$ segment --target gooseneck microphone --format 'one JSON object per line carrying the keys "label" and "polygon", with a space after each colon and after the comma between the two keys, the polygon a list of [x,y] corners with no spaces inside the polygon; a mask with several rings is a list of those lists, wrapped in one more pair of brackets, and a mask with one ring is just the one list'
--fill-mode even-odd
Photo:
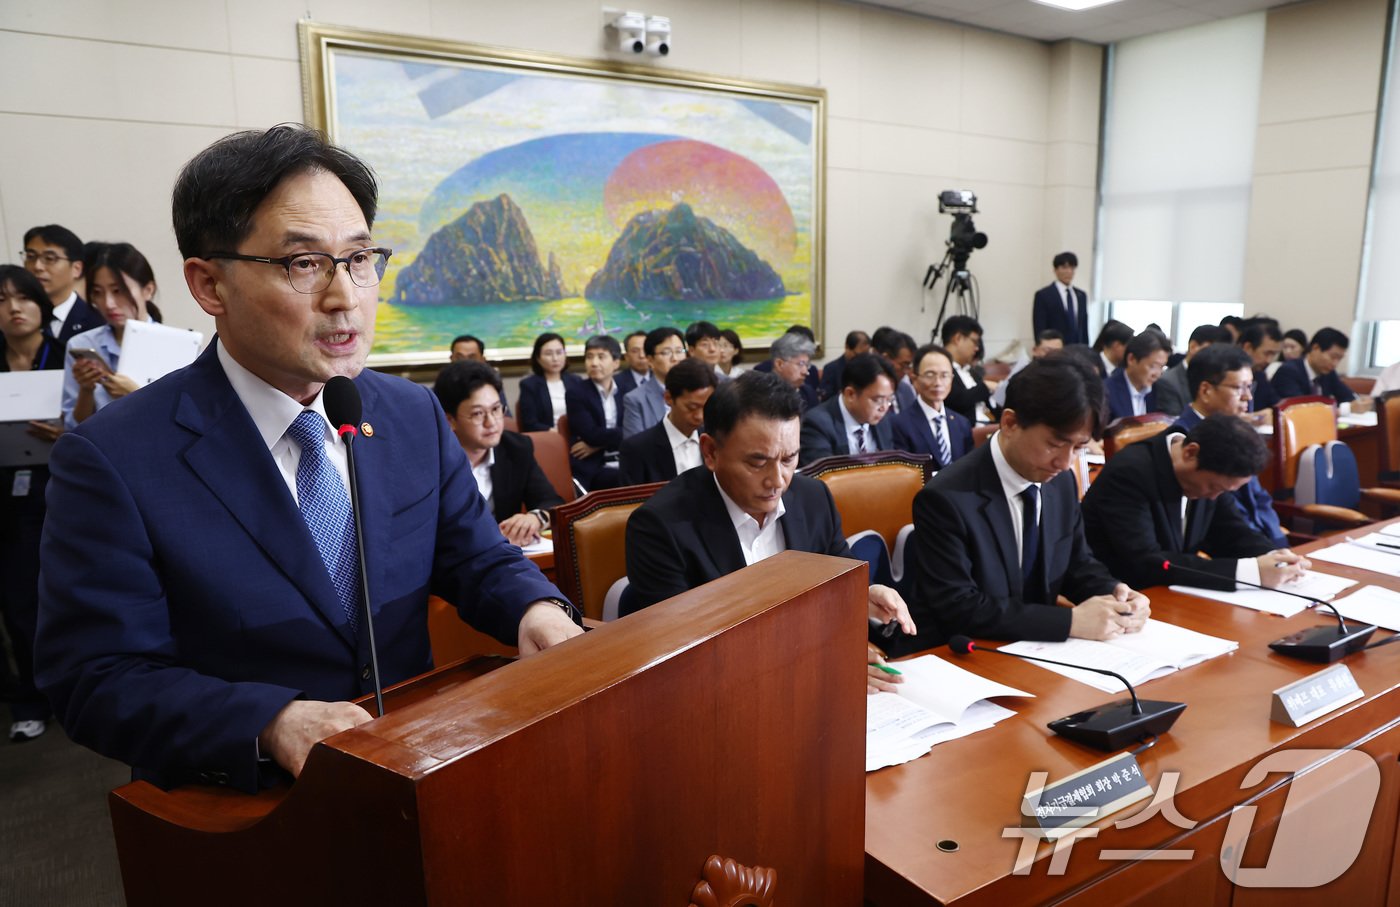
{"label": "gooseneck microphone", "polygon": [[1181,702],[1140,700],[1130,682],[1120,674],[1109,670],[978,646],[966,635],[955,635],[946,643],[955,654],[962,655],[976,651],[989,652],[1022,659],[1078,669],[1113,677],[1124,684],[1131,698],[1069,715],[1049,722],[1047,726],[1055,733],[1101,750],[1115,750],[1146,738],[1166,733],[1185,709],[1187,704]]}
{"label": "gooseneck microphone", "polygon": [[384,713],[383,695],[374,633],[361,514],[353,439],[357,436],[362,414],[362,403],[358,390],[350,378],[338,374],[327,381],[323,391],[323,404],[327,417],[345,444],[347,457],[350,496],[359,564],[362,615],[366,631],[377,712],[382,717]]}
{"label": "gooseneck microphone", "polygon": [[[1337,609],[1330,603],[1299,593],[1236,579],[1236,584],[1294,597],[1324,608],[1336,617],[1336,626],[1318,626],[1289,635],[1269,643],[1269,647],[1281,655],[1311,662],[1331,663],[1365,647],[1368,640],[1378,629],[1377,625],[1363,624],[1349,625]],[[1163,571],[1176,570],[1206,576],[1217,582],[1224,578],[1219,575],[1166,560],[1162,565]]]}

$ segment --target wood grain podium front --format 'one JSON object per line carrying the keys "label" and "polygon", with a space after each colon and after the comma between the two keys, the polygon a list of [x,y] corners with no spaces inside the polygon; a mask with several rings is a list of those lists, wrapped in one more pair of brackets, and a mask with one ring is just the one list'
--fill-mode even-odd
{"label": "wood grain podium front", "polygon": [[251,796],[199,787],[163,792],[141,781],[119,788],[110,800],[128,905],[370,904],[381,905],[532,905],[857,904],[862,891],[864,718],[865,564],[844,559],[787,552],[529,658],[482,673],[498,661],[470,662],[426,675],[395,690],[387,715],[315,746],[300,778],[289,788]]}
{"label": "wood grain podium front", "polygon": [[[1118,828],[1120,821],[1142,812],[1146,801],[1096,821],[1071,848],[1038,844],[1018,875],[1020,805],[1031,771],[1046,771],[1053,782],[1110,756],[1056,737],[1044,726],[1050,720],[1119,698],[1017,659],[979,652],[960,659],[939,648],[938,655],[985,676],[1035,694],[1036,700],[1007,702],[1018,714],[989,730],[938,745],[926,757],[867,775],[866,898],[872,905],[1155,905],[1400,905],[1400,849],[1397,845],[1400,768],[1400,644],[1352,655],[1344,660],[1366,697],[1296,729],[1270,721],[1271,691],[1314,673],[1324,666],[1281,658],[1266,643],[1328,619],[1309,610],[1287,619],[1156,588],[1149,590],[1154,618],[1239,642],[1239,650],[1145,684],[1138,695],[1189,704],[1172,730],[1137,758],[1155,791],[1176,776],[1175,808],[1189,829],[1162,813],[1135,826]],[[1373,759],[1380,781],[1360,851],[1344,873],[1332,883],[1312,888],[1248,887],[1232,884],[1221,864],[1272,869],[1271,852],[1280,840],[1306,827],[1310,842],[1301,862],[1317,857],[1365,820],[1363,811],[1343,809],[1353,776],[1328,774],[1346,761],[1330,757],[1351,748]],[[1249,770],[1272,756],[1300,750],[1317,751],[1305,758],[1314,783],[1299,786],[1287,772],[1244,783]],[[1326,564],[1327,572],[1346,574],[1364,584],[1400,590],[1398,577]],[[1226,835],[1236,807],[1258,807],[1236,827],[1249,832],[1242,841]],[[1288,796],[1305,787],[1311,800]],[[1290,821],[1279,821],[1286,801]]]}

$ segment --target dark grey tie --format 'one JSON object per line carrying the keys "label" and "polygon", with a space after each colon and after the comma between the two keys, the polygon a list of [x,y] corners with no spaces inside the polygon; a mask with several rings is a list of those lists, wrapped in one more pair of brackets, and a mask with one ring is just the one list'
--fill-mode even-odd
{"label": "dark grey tie", "polygon": [[865,439],[865,430],[864,426],[857,426],[855,433],[857,446],[856,453],[862,453],[866,452]]}
{"label": "dark grey tie", "polygon": [[943,414],[935,414],[932,419],[932,427],[937,449],[937,465],[944,466],[949,465],[951,457],[949,441],[945,429],[944,418]]}

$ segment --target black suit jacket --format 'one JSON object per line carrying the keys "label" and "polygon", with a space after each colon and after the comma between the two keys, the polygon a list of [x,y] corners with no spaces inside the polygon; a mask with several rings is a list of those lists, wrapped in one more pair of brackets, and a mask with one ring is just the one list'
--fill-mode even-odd
{"label": "black suit jacket", "polygon": [[617,452],[622,439],[622,402],[617,383],[613,382],[612,395],[616,408],[615,427],[607,428],[602,396],[591,380],[582,380],[566,389],[566,404],[571,436],[570,443],[581,440],[593,447],[601,449],[590,457],[581,460],[571,456],[570,461],[573,474],[586,488],[592,488],[593,480],[603,468],[608,454]]}
{"label": "black suit jacket", "polygon": [[1063,333],[1065,345],[1073,343],[1087,344],[1091,342],[1088,332],[1087,297],[1084,291],[1076,287],[1071,288],[1076,297],[1075,314],[1075,323],[1071,324],[1066,312],[1060,285],[1058,280],[1036,292],[1033,305],[1034,338],[1043,330],[1052,329]]}
{"label": "black suit jacket", "polygon": [[[916,402],[893,417],[887,416],[885,421],[893,421],[895,447],[913,453],[922,453],[932,455],[935,468],[941,468],[950,464],[940,462],[932,427],[921,406]],[[974,448],[971,425],[966,418],[944,406],[944,422],[949,444],[951,460],[957,460]]]}
{"label": "black suit jacket", "polygon": [[637,379],[631,368],[624,363],[614,375],[614,382],[618,389],[619,393],[619,397],[624,396],[637,387]]}
{"label": "black suit jacket", "polygon": [[839,394],[841,389],[841,379],[848,360],[844,354],[825,364],[821,372],[819,391],[819,397],[823,401]]}
{"label": "black suit jacket", "polygon": [[[1237,559],[1265,554],[1274,548],[1270,540],[1250,527],[1236,507],[1224,496],[1214,500],[1198,499],[1189,503],[1186,532],[1183,536],[1180,505],[1183,493],[1173,469],[1168,444],[1171,431],[1121,449],[1105,466],[1083,499],[1085,531],[1094,552],[1116,576],[1137,589],[1170,583],[1233,591]],[[1162,565],[1167,559],[1210,575],[1206,576],[1175,569],[1163,572]]]}
{"label": "black suit jacket", "polygon": [[[522,378],[520,385],[520,395],[517,402],[517,424],[520,432],[535,431],[546,431],[554,429],[557,421],[554,416],[547,382],[541,375],[531,374]],[[561,376],[565,384],[567,398],[568,389],[587,383],[582,377],[565,371]]]}
{"label": "black suit jacket", "polygon": [[[632,594],[628,613],[674,596],[746,566],[739,540],[710,469],[703,465],[685,472],[631,514],[626,531],[627,573]],[[797,474],[783,496],[785,514],[780,520],[787,549],[849,557],[839,517],[829,491],[821,481]]]}
{"label": "black suit jacket", "polygon": [[620,448],[619,457],[622,485],[644,484],[675,479],[677,475],[674,456],[664,417],[661,422],[641,432],[624,439]]}
{"label": "black suit jacket", "polygon": [[964,384],[961,376],[955,368],[951,390],[944,402],[945,407],[957,412],[971,423],[976,424],[976,408],[979,403],[987,402],[992,394],[981,379],[981,369],[974,369],[973,374],[977,381],[971,388]]}
{"label": "black suit jacket", "polygon": [[[850,455],[851,451],[838,396],[810,408],[803,414],[800,435],[799,464],[804,466],[828,456],[839,455]],[[891,419],[889,413],[871,428],[866,436],[872,440],[875,448],[881,451],[896,449]]]}
{"label": "black suit jacket", "polygon": [[62,324],[57,340],[60,355],[64,352],[70,339],[78,334],[106,324],[103,316],[79,295]]}
{"label": "black suit jacket", "polygon": [[512,516],[528,510],[549,510],[564,503],[535,459],[532,440],[521,434],[507,431],[502,434],[501,441],[495,450],[495,461],[490,470],[492,485],[492,506],[496,521],[502,522]]}
{"label": "black suit jacket", "polygon": [[1252,387],[1252,397],[1250,405],[1250,411],[1259,411],[1274,407],[1281,398],[1275,389],[1265,370],[1259,370],[1254,372]]}
{"label": "black suit jacket", "polygon": [[1011,514],[992,455],[991,440],[936,474],[913,502],[914,531],[907,555],[906,575],[913,578],[908,603],[920,633],[903,652],[941,644],[954,634],[1005,639],[1064,640],[1069,636],[1072,612],[1054,604],[1060,594],[1077,603],[1096,595],[1112,593],[1117,581],[1092,555],[1085,540],[1074,475],[1068,471],[1041,485],[1041,564],[1025,587]]}
{"label": "black suit jacket", "polygon": [[[1273,389],[1279,398],[1312,395],[1314,392],[1307,376],[1305,356],[1284,363],[1276,371],[1272,380]],[[1355,399],[1355,394],[1345,383],[1336,371],[1323,375],[1319,375],[1316,380],[1323,394],[1332,397],[1339,403],[1350,402]]]}
{"label": "black suit jacket", "polygon": [[[1106,401],[1110,412],[1110,419],[1115,420],[1119,418],[1134,416],[1131,391],[1124,366],[1120,366],[1105,382],[1104,387]],[[1158,412],[1155,384],[1145,397],[1145,413]]]}

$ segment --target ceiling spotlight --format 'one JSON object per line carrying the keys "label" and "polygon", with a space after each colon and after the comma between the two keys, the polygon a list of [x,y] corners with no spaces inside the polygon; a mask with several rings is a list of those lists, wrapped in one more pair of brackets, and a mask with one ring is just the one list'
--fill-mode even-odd
{"label": "ceiling spotlight", "polygon": [[619,14],[611,21],[610,26],[616,31],[616,50],[640,54],[647,48],[645,40],[647,23],[647,18],[644,13],[636,11],[627,11]]}

